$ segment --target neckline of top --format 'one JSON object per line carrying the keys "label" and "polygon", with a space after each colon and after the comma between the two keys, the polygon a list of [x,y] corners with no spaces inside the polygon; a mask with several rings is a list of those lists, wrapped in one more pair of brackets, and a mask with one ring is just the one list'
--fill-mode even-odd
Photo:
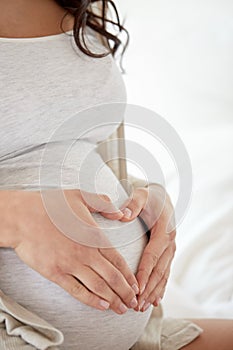
{"label": "neckline of top", "polygon": [[49,35],[36,37],[22,37],[24,38],[18,37],[0,37],[0,42],[30,42],[45,41],[62,38],[65,37],[73,37],[73,30],[70,30],[68,31],[56,34]]}

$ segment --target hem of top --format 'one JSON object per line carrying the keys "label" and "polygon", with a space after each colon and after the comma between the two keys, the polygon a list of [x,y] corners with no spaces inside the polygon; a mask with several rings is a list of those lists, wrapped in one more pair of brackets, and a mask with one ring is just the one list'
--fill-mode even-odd
{"label": "hem of top", "polygon": [[73,37],[73,31],[71,28],[71,30],[64,32],[56,34],[49,35],[36,37],[22,37],[24,38],[18,37],[0,37],[0,42],[29,42],[40,41],[44,41],[61,38],[66,36]]}

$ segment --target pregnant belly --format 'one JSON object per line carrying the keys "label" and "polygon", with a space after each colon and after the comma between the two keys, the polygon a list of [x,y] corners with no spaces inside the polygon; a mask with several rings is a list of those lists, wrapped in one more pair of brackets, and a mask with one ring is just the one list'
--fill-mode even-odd
{"label": "pregnant belly", "polygon": [[[23,306],[36,313],[54,326],[62,331],[64,335],[64,342],[60,349],[67,350],[74,350],[78,349],[85,350],[104,350],[115,349],[128,350],[136,341],[143,331],[150,316],[151,312],[150,307],[145,313],[136,312],[130,308],[124,315],[119,315],[110,310],[103,311],[97,310],[83,304],[71,296],[58,286],[47,280],[21,262],[13,250],[9,249],[0,249],[0,286],[4,293],[10,296]],[[141,255],[147,241],[145,234],[133,242],[118,249],[133,271],[135,272]]]}
{"label": "pregnant belly", "polygon": [[[0,249],[0,286],[4,293],[10,296],[22,305],[46,320],[64,333],[64,343],[61,350],[116,350],[128,350],[137,340],[142,333],[147,323],[151,313],[151,307],[144,314],[130,309],[123,315],[119,315],[110,310],[100,311],[83,304],[71,296],[58,286],[47,280],[23,263],[11,249]],[[93,214],[96,221],[105,231],[112,243],[125,259],[132,271],[136,273],[140,258],[147,242],[145,230],[138,218],[129,224],[106,219],[98,214]],[[108,194],[119,206],[128,197],[116,177],[96,153],[92,152],[87,164],[82,168],[81,185],[86,190]],[[24,167],[27,171],[21,174],[16,169],[10,174],[14,175],[14,183],[18,186],[23,183],[31,184],[37,187],[37,177],[31,175],[31,170]],[[73,166],[72,159],[68,159],[68,163],[63,174],[66,185],[74,188],[77,184],[76,172],[72,172]],[[84,154],[84,149],[89,150],[89,145],[80,143],[72,158],[77,158],[77,154]],[[118,228],[113,233],[109,229],[114,226]],[[93,188],[93,173],[96,181]]]}

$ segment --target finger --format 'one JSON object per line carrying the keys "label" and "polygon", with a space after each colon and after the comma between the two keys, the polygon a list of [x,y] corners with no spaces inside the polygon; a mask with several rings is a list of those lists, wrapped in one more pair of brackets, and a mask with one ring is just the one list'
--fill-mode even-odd
{"label": "finger", "polygon": [[[165,285],[160,294],[159,298],[156,298],[155,296],[153,304],[154,306],[158,306],[161,300],[163,299],[166,287],[166,285]],[[165,275],[168,279],[170,274],[171,269],[171,265],[173,260],[173,258],[167,268],[167,272],[166,270]],[[176,244],[174,240],[173,244],[173,248],[174,254],[175,255],[176,248]],[[152,299],[153,301],[153,297],[152,295]]]}
{"label": "finger", "polygon": [[148,191],[144,188],[136,188],[130,198],[128,198],[120,208],[120,209],[124,214],[124,215],[121,219],[121,221],[130,221],[134,219],[138,216],[139,216],[144,207],[145,204],[147,199],[148,193]]}
{"label": "finger", "polygon": [[83,266],[80,269],[77,265],[76,270],[76,272],[74,267],[74,271],[72,274],[78,278],[83,284],[83,285],[88,286],[88,290],[92,292],[110,303],[110,308],[117,313],[120,314],[126,313],[128,309],[127,307],[122,301],[120,297],[113,291],[103,278],[94,271],[88,266]]}
{"label": "finger", "polygon": [[118,251],[114,248],[100,248],[99,250],[102,255],[114,266],[116,267],[116,269],[120,271],[128,283],[131,288],[135,291],[135,295],[139,293],[139,288],[137,280],[135,276],[129,267],[125,260]]}
{"label": "finger", "polygon": [[128,221],[132,221],[133,220],[138,216],[139,216],[140,212],[142,211],[143,207],[140,201],[138,201],[134,198],[126,205],[128,206],[123,206],[120,208],[123,214],[122,218],[120,220],[124,222]]}
{"label": "finger", "polygon": [[99,195],[99,207],[100,207],[99,211],[102,216],[108,219],[113,220],[120,220],[123,216],[124,215],[120,209],[115,206],[111,199],[111,198],[106,195]]}
{"label": "finger", "polygon": [[141,294],[143,293],[145,289],[152,271],[157,264],[161,256],[167,247],[168,245],[168,240],[165,235],[166,234],[161,235],[155,234],[153,231],[153,235],[151,235],[149,242],[146,247],[142,255],[138,268],[136,276],[139,285],[140,293]]}
{"label": "finger", "polygon": [[[89,222],[95,229],[95,236],[91,232],[89,240],[90,240],[90,247],[94,246],[99,248],[99,252],[122,274],[129,285],[135,292],[135,294],[139,293],[138,283],[135,276],[128,266],[125,260],[115,248],[109,248],[113,246],[111,243],[101,230],[100,230],[88,209],[83,205],[84,207],[82,215],[88,223]],[[88,240],[87,235],[88,231],[85,231],[85,242],[87,243]]]}
{"label": "finger", "polygon": [[91,292],[77,280],[77,279],[70,275],[58,275],[54,281],[57,284],[70,294],[72,296],[81,302],[87,305],[100,310],[105,310],[109,309],[110,303],[104,299],[98,296]]}
{"label": "finger", "polygon": [[138,305],[137,299],[135,295],[135,290],[131,287],[129,285],[122,273],[101,254],[99,254],[99,255],[95,260],[93,265],[90,265],[92,269],[96,272],[107,282],[109,286],[122,300],[129,308],[134,308]]}
{"label": "finger", "polygon": [[102,216],[110,220],[121,220],[121,219],[124,215],[120,210],[116,209],[115,208],[115,212],[107,213],[103,211],[99,213],[102,215]]}
{"label": "finger", "polygon": [[84,192],[83,198],[84,202],[89,210],[93,213],[96,212],[100,213],[101,215],[109,219],[114,220],[118,220],[122,218],[123,217],[123,213],[113,204],[111,198],[108,196],[104,194],[98,194],[94,193]]}
{"label": "finger", "polygon": [[148,282],[144,291],[139,297],[138,299],[139,309],[141,308],[144,303],[144,301],[148,299],[148,297],[164,277],[167,270],[168,266],[170,266],[173,258],[174,256],[174,252],[172,246],[169,246],[164,252],[160,258],[157,264],[154,268],[149,278]]}
{"label": "finger", "polygon": [[164,275],[164,276],[156,287],[148,297],[146,300],[144,305],[142,309],[141,310],[143,313],[146,309],[146,305],[147,306],[149,302],[149,304],[153,304],[154,306],[158,306],[161,301],[163,296],[165,292],[165,290],[169,276],[170,272],[170,265],[169,265]]}

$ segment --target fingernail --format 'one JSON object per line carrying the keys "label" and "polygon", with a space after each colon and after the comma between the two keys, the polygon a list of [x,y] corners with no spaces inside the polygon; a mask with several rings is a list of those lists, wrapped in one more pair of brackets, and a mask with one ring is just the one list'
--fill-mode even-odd
{"label": "fingernail", "polygon": [[108,302],[104,300],[100,300],[99,304],[105,309],[108,309],[110,305],[110,303],[108,303]]}
{"label": "fingernail", "polygon": [[128,218],[130,218],[132,214],[132,211],[128,208],[126,208],[121,211],[123,212],[125,217]]}
{"label": "fingernail", "polygon": [[146,285],[144,284],[141,289],[140,292],[141,295],[144,291],[146,286]]}
{"label": "fingernail", "polygon": [[135,282],[132,286],[132,288],[137,295],[139,293],[139,289],[136,283]]}
{"label": "fingernail", "polygon": [[121,302],[119,309],[121,313],[125,313],[128,309],[126,305],[122,303]]}
{"label": "fingernail", "polygon": [[143,310],[143,312],[147,310],[151,304],[152,303],[147,302],[144,306],[142,312]]}
{"label": "fingernail", "polygon": [[145,303],[145,300],[144,300],[140,303],[139,308],[140,311]]}
{"label": "fingernail", "polygon": [[131,300],[130,304],[131,308],[135,308],[138,304],[136,297],[135,297]]}
{"label": "fingernail", "polygon": [[159,305],[162,299],[161,297],[156,300],[157,305]]}

